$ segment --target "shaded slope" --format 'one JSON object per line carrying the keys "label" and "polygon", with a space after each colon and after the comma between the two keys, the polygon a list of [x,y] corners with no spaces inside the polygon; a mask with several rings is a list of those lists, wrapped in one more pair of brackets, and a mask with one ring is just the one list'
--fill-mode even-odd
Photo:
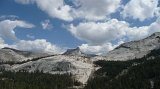
{"label": "shaded slope", "polygon": [[160,59],[160,49],[155,49],[157,50],[153,50],[148,54],[145,57],[128,61],[99,61],[95,63],[99,65],[102,67],[102,68],[95,72],[93,78],[91,78],[85,88],[86,89],[160,89]]}

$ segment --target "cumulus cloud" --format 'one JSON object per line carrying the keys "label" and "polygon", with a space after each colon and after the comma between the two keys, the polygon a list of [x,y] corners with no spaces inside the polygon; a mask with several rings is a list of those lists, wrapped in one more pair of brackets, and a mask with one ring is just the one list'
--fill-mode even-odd
{"label": "cumulus cloud", "polygon": [[138,20],[142,21],[146,19],[151,18],[157,15],[158,15],[160,10],[159,11],[159,7],[157,7],[158,5],[158,0],[131,0],[124,6],[123,10],[124,9],[121,13],[122,13],[123,17],[132,17],[134,19],[140,19]]}
{"label": "cumulus cloud", "polygon": [[160,30],[160,17],[155,21],[157,22],[152,23],[149,27],[149,33],[151,34],[155,32],[159,32]]}
{"label": "cumulus cloud", "polygon": [[[54,18],[56,18],[67,21],[70,21],[78,19],[83,20],[83,22],[78,22],[78,25],[72,24],[67,28],[69,32],[77,38],[81,40],[86,42],[86,44],[82,44],[80,47],[84,52],[100,54],[103,54],[111,50],[120,44],[124,42],[142,39],[155,32],[160,31],[160,22],[157,18],[157,21],[152,23],[148,26],[134,27],[130,27],[130,23],[124,21],[120,21],[116,19],[110,18],[110,15],[115,12],[120,11],[121,15],[125,18],[129,17],[130,18],[137,19],[141,21],[143,21],[150,18],[157,17],[160,15],[160,7],[158,7],[158,0],[129,0],[129,1],[126,5],[122,5],[121,0],[98,0],[100,1],[94,0],[70,0],[71,2],[72,3],[68,4],[63,0],[14,0],[17,2],[23,4],[33,4],[37,5],[38,8],[45,12],[50,16]],[[52,27],[49,20],[46,20],[42,22],[41,23],[43,29],[47,29]]]}
{"label": "cumulus cloud", "polygon": [[62,53],[63,51],[64,50],[59,47],[49,42],[48,42],[44,39],[37,39],[32,41],[30,40],[26,41],[28,40],[21,40],[13,45],[10,45],[10,47],[15,48],[20,50],[31,51],[36,52],[49,53],[53,53],[51,54],[56,53]]}
{"label": "cumulus cloud", "polygon": [[34,25],[26,22],[25,21],[17,20],[11,21],[13,20],[2,20],[4,21],[0,21],[0,37],[9,38],[13,39],[14,40],[18,39],[17,38],[15,35],[15,31],[14,31],[16,27],[26,28],[30,28],[34,27]]}
{"label": "cumulus cloud", "polygon": [[[3,39],[4,38],[11,39],[15,40],[19,38],[16,37],[15,31],[14,31],[16,27],[27,28],[33,28],[34,26],[34,25],[21,20],[2,20],[4,21],[0,21],[0,48],[8,47],[17,49],[27,51],[39,52],[56,53],[60,53],[64,50],[54,44],[51,43],[46,41],[45,39],[28,40],[17,40],[14,44],[10,44],[10,45],[6,43],[5,42]],[[27,34],[29,35],[25,35],[29,38],[34,39],[34,36],[30,34]]]}
{"label": "cumulus cloud", "polygon": [[5,42],[1,37],[0,39],[0,48],[8,47],[7,43],[6,45]]}
{"label": "cumulus cloud", "polygon": [[6,45],[2,42],[4,41],[0,38],[0,49],[6,47],[3,45]]}
{"label": "cumulus cloud", "polygon": [[127,35],[126,36],[128,37],[128,41],[138,40],[144,38],[149,35],[148,28],[148,26],[144,27],[146,26],[142,27],[137,28],[139,27],[128,28]]}
{"label": "cumulus cloud", "polygon": [[[120,44],[124,42],[126,40],[123,40],[127,34],[126,30],[127,32],[129,25],[128,23],[123,21],[119,21],[116,19],[112,19],[106,22],[88,22],[80,23],[80,24],[76,26],[72,25],[70,25],[68,29],[75,37],[79,39],[87,42],[87,44],[82,44],[80,47],[83,52],[87,53],[100,54],[98,55],[103,54],[103,55],[105,54],[109,51],[113,49],[119,45]],[[116,44],[112,44],[113,41],[118,41],[114,43]]]}
{"label": "cumulus cloud", "polygon": [[128,39],[129,37],[129,41],[136,40],[138,40],[146,37],[156,32],[160,32],[160,22],[159,18],[154,22],[152,23],[148,26],[134,27],[128,27],[127,34]]}
{"label": "cumulus cloud", "polygon": [[81,40],[87,41],[88,42],[92,44],[101,44],[114,40],[116,40],[124,36],[125,34],[126,36],[126,32],[125,32],[128,26],[128,23],[127,23],[123,21],[118,21],[117,19],[113,19],[111,20],[110,20],[106,22],[87,22],[81,23],[78,25],[77,26],[71,25],[70,26],[68,30],[77,38]]}
{"label": "cumulus cloud", "polygon": [[[50,16],[54,18],[58,18],[67,21],[71,21],[77,18],[82,18],[86,20],[102,20],[106,19],[106,16],[108,16],[112,13],[113,13],[120,7],[121,1],[122,0],[98,0],[100,1],[94,0],[72,0],[70,1],[74,4],[73,5],[69,5],[65,3],[65,0],[14,0],[17,2],[23,4],[31,4],[36,3],[36,4],[41,10],[45,12]],[[77,8],[74,8],[75,7]]]}
{"label": "cumulus cloud", "polygon": [[[143,21],[146,19],[152,18],[152,17],[160,15],[160,9],[158,0],[131,0],[125,5],[121,4],[122,0],[98,0],[100,1],[94,0],[70,0],[70,1],[72,4],[65,3],[65,0],[14,0],[17,2],[23,4],[36,4],[41,10],[45,12],[50,16],[54,18],[58,18],[67,21],[71,21],[77,19],[77,18],[80,19],[92,21],[97,21],[109,19],[110,15],[118,11],[121,11],[121,13],[124,18],[129,17],[133,18],[134,19],[140,19],[138,20]],[[118,9],[122,9],[122,11],[120,10]]]}
{"label": "cumulus cloud", "polygon": [[10,45],[5,43],[5,42],[1,37],[0,40],[0,48],[8,47],[18,49],[18,50],[29,51],[41,53],[45,53],[56,54],[63,53],[64,51],[64,49],[59,47],[56,45],[46,41],[45,39],[41,39],[31,40],[19,40],[19,41],[15,43]]}
{"label": "cumulus cloud", "polygon": [[86,44],[82,44],[80,47],[81,51],[85,52],[83,53],[95,54],[99,55],[103,55],[107,54],[108,51],[112,50],[120,44],[124,42],[122,42],[116,45],[111,44],[113,43],[107,43],[100,45],[94,45]]}
{"label": "cumulus cloud", "polygon": [[79,8],[75,9],[74,10],[75,17],[76,16],[79,18],[83,18],[87,20],[103,20],[112,13],[116,12],[116,10],[120,7],[121,1],[122,0],[98,0],[100,1],[94,0],[71,0],[75,3],[74,4]]}
{"label": "cumulus cloud", "polygon": [[33,4],[35,3],[41,10],[45,12],[50,16],[54,18],[57,18],[68,21],[74,20],[73,19],[70,13],[71,11],[71,7],[69,5],[65,4],[66,3],[62,0],[14,0],[17,2],[23,4]]}
{"label": "cumulus cloud", "polygon": [[51,21],[47,19],[41,22],[42,29],[43,28],[45,30],[49,30],[53,28],[53,25],[49,22]]}

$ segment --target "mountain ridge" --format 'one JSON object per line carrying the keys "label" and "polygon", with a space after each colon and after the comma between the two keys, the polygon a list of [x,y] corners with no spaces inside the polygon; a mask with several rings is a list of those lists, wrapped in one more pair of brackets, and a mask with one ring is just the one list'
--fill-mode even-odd
{"label": "mountain ridge", "polygon": [[50,55],[46,53],[38,53],[27,51],[23,51],[12,48],[7,47],[3,47],[5,48],[0,49],[0,62],[9,62],[7,61],[12,62],[20,62],[33,59],[34,58],[45,56]]}
{"label": "mountain ridge", "polygon": [[120,45],[113,50],[108,53],[107,54],[104,59],[107,60],[119,60],[123,61],[130,60],[136,58],[140,58],[144,56],[150,52],[151,50],[156,49],[160,47],[160,32],[155,32],[157,33],[154,33],[151,35],[143,39],[135,41],[131,41],[131,42],[124,43]]}
{"label": "mountain ridge", "polygon": [[[14,61],[14,60],[18,62],[25,61],[21,63],[16,63],[12,65],[6,64],[1,63],[0,67],[4,67],[7,70],[15,71],[19,71],[24,70],[28,72],[42,71],[45,73],[56,74],[60,74],[71,73],[76,79],[77,80],[84,84],[86,83],[94,71],[95,71],[100,68],[93,63],[95,61],[102,60],[109,61],[107,60],[116,61],[125,61],[130,60],[136,58],[134,57],[140,58],[146,55],[152,50],[159,48],[160,44],[160,33],[155,33],[150,36],[144,39],[136,41],[133,41],[122,44],[113,50],[109,52],[106,56],[91,56],[82,52],[78,46],[76,49],[68,49],[65,53],[56,55],[46,56],[45,58],[44,55],[40,55],[42,56],[44,56],[40,58],[37,56],[34,56],[35,59],[37,57],[37,59],[35,60],[26,61],[28,58],[32,58],[33,60],[33,56],[26,57],[24,55],[28,54],[28,51],[22,51],[10,48],[6,48],[0,49],[0,57],[6,59],[10,59],[6,61]],[[32,52],[29,52],[29,54],[31,53],[32,55]]]}

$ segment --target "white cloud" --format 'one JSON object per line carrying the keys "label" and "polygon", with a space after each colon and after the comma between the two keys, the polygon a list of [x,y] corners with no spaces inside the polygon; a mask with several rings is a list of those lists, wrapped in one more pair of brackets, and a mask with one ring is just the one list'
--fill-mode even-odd
{"label": "white cloud", "polygon": [[128,27],[127,34],[128,39],[129,37],[129,41],[136,40],[138,40],[146,37],[156,32],[160,32],[160,21],[158,18],[156,21],[152,23],[148,26],[136,27],[130,28],[132,27]]}
{"label": "white cloud", "polygon": [[[60,53],[64,50],[59,47],[49,42],[48,42],[44,39],[28,40],[18,40],[13,44],[10,45],[6,43],[5,42],[3,39],[4,38],[17,39],[16,34],[15,36],[15,31],[14,31],[16,27],[26,28],[30,28],[34,27],[34,25],[21,20],[2,20],[4,21],[0,21],[0,48],[9,47],[21,50],[28,51],[40,52],[55,53]],[[29,35],[25,35],[28,37],[34,39],[34,36],[30,35],[32,34],[27,34]]]}
{"label": "white cloud", "polygon": [[1,37],[0,40],[0,49],[8,46],[7,43],[6,45],[4,41]]}
{"label": "white cloud", "polygon": [[50,16],[54,18],[57,18],[68,21],[74,20],[73,19],[70,13],[71,11],[71,7],[70,6],[65,4],[63,0],[14,0],[17,2],[23,4],[31,4],[36,3],[36,4],[41,10],[45,12]]}
{"label": "white cloud", "polygon": [[[128,23],[123,21],[118,21],[117,19],[113,19],[106,22],[87,22],[81,23],[78,25],[77,26],[71,25],[70,26],[68,29],[75,37],[79,39],[87,42],[87,44],[82,44],[80,47],[82,51],[86,53],[99,54],[105,54],[109,51],[113,49],[119,45],[119,44],[123,43],[123,39],[127,34],[127,32],[129,25]],[[112,41],[119,41],[114,44],[112,44]]]}
{"label": "white cloud", "polygon": [[21,50],[29,51],[38,52],[42,52],[47,53],[45,52],[49,53],[53,53],[51,54],[56,53],[62,53],[63,51],[64,50],[59,47],[49,42],[48,42],[44,39],[38,39],[31,41],[32,40],[25,41],[27,40],[21,40],[13,45],[12,45],[9,47],[15,48]]}
{"label": "white cloud", "polygon": [[34,25],[26,22],[25,21],[17,20],[11,21],[13,20],[2,20],[4,21],[0,21],[0,37],[9,38],[14,39],[14,40],[18,38],[15,36],[15,31],[14,31],[16,27],[26,28],[30,28],[34,27]]}
{"label": "white cloud", "polygon": [[42,29],[43,28],[45,30],[49,30],[53,28],[53,25],[49,22],[51,21],[47,19],[41,22]]}
{"label": "white cloud", "polygon": [[116,19],[112,19],[112,20],[105,22],[87,22],[81,23],[77,26],[71,25],[70,26],[68,29],[74,36],[81,40],[87,41],[88,42],[92,44],[101,44],[114,40],[116,40],[124,36],[125,34],[126,36],[126,32],[125,32],[128,26],[128,23],[127,23],[123,21],[119,21]]}
{"label": "white cloud", "polygon": [[100,55],[104,55],[109,51],[114,49],[117,45],[113,45],[112,43],[106,43],[101,45],[96,45],[82,44],[80,47],[81,51],[85,53],[94,54]]}
{"label": "white cloud", "polygon": [[[14,0],[17,2],[23,4],[31,4],[36,3],[36,4],[41,10],[45,12],[50,16],[54,18],[58,18],[67,21],[71,21],[77,18],[81,18],[87,20],[102,20],[106,19],[106,16],[108,16],[113,13],[120,7],[121,1],[122,0],[98,0],[100,1],[94,0],[70,0],[73,2],[73,6],[67,5],[64,0]],[[73,7],[75,6],[76,8]]]}
{"label": "white cloud", "polygon": [[159,32],[160,30],[160,17],[155,21],[157,22],[152,23],[149,27],[149,33],[151,34],[155,32]]}
{"label": "white cloud", "polygon": [[83,44],[80,46],[81,48],[84,52],[93,53],[102,54],[106,53],[114,48],[120,44],[124,42],[130,41],[137,40],[144,38],[150,35],[155,32],[160,32],[160,21],[158,18],[157,21],[152,23],[152,24],[148,26],[136,27],[130,27],[128,23],[123,21],[119,21],[115,19],[112,19],[106,22],[97,22],[99,23],[93,22],[85,22],[81,23],[78,25],[77,26],[71,25],[70,26],[68,29],[75,37],[79,39],[87,42],[87,44]]}
{"label": "white cloud", "polygon": [[140,21],[144,21],[143,20],[151,18],[159,14],[158,9],[160,8],[156,6],[158,6],[158,0],[131,0],[124,6],[123,10],[124,9],[121,13],[122,13],[123,17],[132,17],[134,19],[139,19]]}
{"label": "white cloud", "polygon": [[128,41],[138,40],[144,38],[149,35],[148,29],[150,28],[147,26],[143,26],[141,27],[135,27],[131,28],[133,27],[128,27],[128,29],[126,31],[126,37],[128,37]]}
{"label": "white cloud", "polygon": [[4,44],[4,41],[1,37],[0,40],[0,44]]}
{"label": "white cloud", "polygon": [[107,19],[109,19],[111,14],[118,11],[118,9],[123,9],[121,12],[121,13],[124,18],[128,17],[132,17],[134,19],[138,19],[141,21],[160,15],[160,7],[158,7],[158,0],[130,0],[126,5],[122,5],[122,0],[83,0],[70,0],[73,4],[74,5],[70,5],[66,3],[65,4],[65,0],[14,0],[17,2],[23,4],[33,4],[35,3],[41,10],[45,12],[50,16],[54,18],[58,18],[67,21],[71,21],[77,19],[77,18],[80,19],[92,21],[98,21],[102,20],[103,21]]}
{"label": "white cloud", "polygon": [[80,48],[82,52],[92,54],[102,55],[106,55],[107,53],[108,52],[112,50],[116,47],[125,42],[121,41],[119,41],[118,43],[114,45],[115,44],[109,43],[109,42],[101,45],[97,45],[83,44],[81,45]]}
{"label": "white cloud", "polygon": [[[135,27],[130,27],[130,23],[123,21],[119,21],[116,19],[111,19],[109,16],[113,13],[118,11],[122,5],[121,2],[122,0],[72,0],[69,1],[73,2],[73,6],[67,5],[64,0],[15,0],[16,2],[24,4],[36,4],[38,8],[45,12],[50,16],[54,18],[56,18],[67,21],[71,21],[77,19],[81,19],[88,22],[81,22],[77,25],[75,25],[71,24],[68,29],[75,37],[79,39],[88,42],[85,44],[83,44],[79,47],[85,52],[100,54],[103,54],[111,50],[117,46],[121,43],[128,41],[134,40],[138,40],[144,38],[149,35],[155,32],[160,31],[160,21],[158,20],[150,25],[149,26]],[[131,17],[129,18],[137,19],[141,21],[158,16],[160,15],[160,8],[156,6],[158,5],[158,0],[130,0],[127,4],[122,7],[123,8],[121,14],[124,18]],[[47,29],[50,25],[50,21],[46,19],[46,21],[41,22],[43,29]]]}
{"label": "white cloud", "polygon": [[75,16],[77,16],[79,18],[83,18],[87,20],[102,20],[106,19],[106,16],[108,16],[112,13],[116,12],[116,10],[120,7],[121,1],[122,0],[97,0],[99,1],[95,0],[72,0],[78,8],[79,9],[74,9]]}
{"label": "white cloud", "polygon": [[4,40],[1,38],[0,39],[0,48],[8,47],[18,49],[18,50],[29,51],[43,53],[48,53],[55,54],[59,53],[57,54],[62,53],[64,52],[64,49],[59,47],[56,45],[46,41],[45,39],[41,39],[31,40],[21,40],[15,43],[10,45],[6,44]]}

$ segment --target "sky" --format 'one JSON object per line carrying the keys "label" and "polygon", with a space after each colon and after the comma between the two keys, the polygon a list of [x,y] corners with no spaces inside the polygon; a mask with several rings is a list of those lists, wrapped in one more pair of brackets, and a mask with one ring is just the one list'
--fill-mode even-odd
{"label": "sky", "polygon": [[139,40],[144,38],[156,32],[160,32],[160,0],[0,0],[0,48],[7,47],[15,48],[20,50],[40,52],[55,53],[62,53],[68,49],[73,48],[80,47],[81,51],[91,54],[95,54],[104,55],[108,52],[112,50],[116,47],[123,43],[135,40]]}

